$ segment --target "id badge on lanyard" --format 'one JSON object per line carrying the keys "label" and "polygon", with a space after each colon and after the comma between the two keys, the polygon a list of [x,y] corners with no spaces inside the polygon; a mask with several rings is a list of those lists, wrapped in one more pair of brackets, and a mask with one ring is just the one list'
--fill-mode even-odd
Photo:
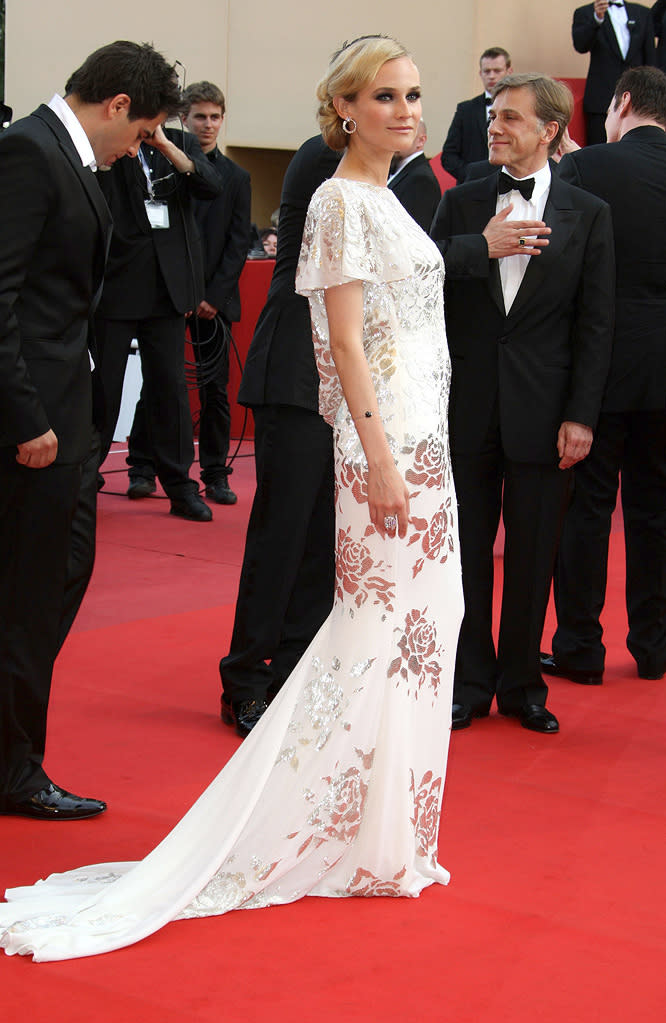
{"label": "id badge on lanyard", "polygon": [[144,202],[146,211],[151,228],[156,229],[166,229],[170,227],[168,206],[166,202],[153,199],[149,199]]}
{"label": "id badge on lanyard", "polygon": [[139,147],[138,157],[146,177],[150,199],[144,200],[147,217],[152,229],[168,229],[170,225],[168,206],[166,202],[155,199],[151,174],[143,152]]}

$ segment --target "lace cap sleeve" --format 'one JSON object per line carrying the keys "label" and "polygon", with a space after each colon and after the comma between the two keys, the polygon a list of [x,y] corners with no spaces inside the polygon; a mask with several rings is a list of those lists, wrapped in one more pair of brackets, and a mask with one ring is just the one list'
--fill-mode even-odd
{"label": "lace cap sleeve", "polygon": [[400,229],[402,208],[393,194],[386,189],[342,179],[330,179],[322,184],[314,194],[308,210],[296,277],[296,292],[306,296],[320,290],[357,280],[373,283],[385,283],[406,278],[413,272],[413,261]]}

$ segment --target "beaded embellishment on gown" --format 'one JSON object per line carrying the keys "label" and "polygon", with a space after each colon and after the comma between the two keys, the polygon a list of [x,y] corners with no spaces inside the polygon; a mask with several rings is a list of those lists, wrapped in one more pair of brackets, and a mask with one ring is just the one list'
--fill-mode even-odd
{"label": "beaded embellishment on gown", "polygon": [[[101,864],[53,875],[31,887],[9,889],[0,910],[0,944],[8,954],[33,954],[37,962],[97,954],[136,942],[171,920],[287,903],[305,896],[417,896],[428,884],[449,882],[449,874],[437,861],[438,830],[450,731],[453,673],[462,602],[455,498],[448,450],[447,409],[450,369],[443,318],[443,265],[437,249],[387,189],[334,177],[317,190],[309,207],[297,277],[297,290],[309,297],[319,374],[321,413],[334,428],[336,487],[336,591],[333,609],[268,711],[213,782],[160,845],[139,863]],[[411,494],[408,537],[382,539],[369,521],[364,453],[341,391],[330,353],[324,289],[353,280],[363,281],[364,346],[390,448]]]}

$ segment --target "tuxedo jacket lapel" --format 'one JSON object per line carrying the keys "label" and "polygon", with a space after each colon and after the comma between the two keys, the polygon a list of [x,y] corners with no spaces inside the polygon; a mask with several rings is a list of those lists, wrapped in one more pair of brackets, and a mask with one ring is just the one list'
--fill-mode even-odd
{"label": "tuxedo jacket lapel", "polygon": [[56,114],[47,105],[42,105],[35,111],[35,115],[46,122],[56,137],[61,149],[77,175],[93,208],[98,219],[101,233],[103,238],[110,234],[112,225],[111,215],[93,172],[88,168],[83,167],[81,160],[68,132]]}
{"label": "tuxedo jacket lapel", "polygon": [[632,8],[633,5],[626,5],[629,33],[630,31],[630,39],[629,46],[625,60],[630,67],[632,63],[632,59],[637,48],[641,42],[641,37],[639,20]]}
{"label": "tuxedo jacket lapel", "polygon": [[403,181],[406,175],[407,170],[406,166],[400,169],[400,170],[391,181],[388,187],[392,190],[399,184]]}
{"label": "tuxedo jacket lapel", "polygon": [[485,94],[482,94],[478,106],[478,116],[477,121],[480,133],[484,143],[487,145],[488,140],[487,123],[487,109],[485,101]]}
{"label": "tuxedo jacket lapel", "polygon": [[[499,170],[495,173],[491,173],[483,182],[484,190],[477,204],[477,229],[481,234],[491,218],[495,216],[497,203],[497,181]],[[502,315],[506,315],[498,260],[492,258],[489,262],[489,274],[488,285],[491,296]]]}
{"label": "tuxedo jacket lapel", "polygon": [[114,224],[105,200],[93,171],[81,164],[81,158],[69,133],[50,107],[43,103],[35,111],[35,116],[46,123],[53,133],[60,149],[76,174],[93,209],[99,226],[99,242],[95,250],[93,274],[96,282],[96,288],[91,305],[91,314],[98,305],[104,281],[104,271]]}
{"label": "tuxedo jacket lapel", "polygon": [[[610,15],[606,15],[600,29],[605,34],[607,43],[619,62],[624,60]],[[630,41],[630,49],[631,47],[631,39]]]}
{"label": "tuxedo jacket lapel", "polygon": [[556,271],[557,265],[564,253],[580,216],[579,211],[573,209],[562,194],[562,185],[557,176],[553,174],[548,198],[544,212],[543,220],[551,229],[551,233],[548,237],[549,243],[538,256],[531,258],[509,314],[510,318],[520,315],[522,308],[532,300],[537,292]]}

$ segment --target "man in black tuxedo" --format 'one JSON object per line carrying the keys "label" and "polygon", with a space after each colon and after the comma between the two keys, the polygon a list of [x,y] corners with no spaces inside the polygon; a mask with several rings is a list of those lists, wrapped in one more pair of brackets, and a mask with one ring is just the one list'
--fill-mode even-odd
{"label": "man in black tuxedo", "polygon": [[662,225],[666,200],[666,74],[655,68],[630,69],[621,76],[605,123],[610,145],[590,147],[564,158],[560,167],[561,177],[604,199],[612,210],[616,263],[616,315],[612,361],[602,409],[589,457],[574,468],[574,495],[564,523],[555,574],[555,601],[559,626],[553,638],[553,655],[542,655],[542,670],[583,683],[600,684],[606,658],[599,618],[605,600],[608,548],[611,521],[620,475],[626,551],[626,597],[629,626],[627,644],[642,678],[661,678],[666,671],[666,234]]}
{"label": "man in black tuxedo", "polygon": [[239,402],[252,408],[255,426],[256,491],[249,520],[230,651],[219,663],[223,688],[221,717],[243,737],[255,726],[267,707],[267,700],[279,690],[331,609],[334,590],[334,486],[332,429],[318,414],[318,376],[314,356],[308,301],[295,293],[295,277],[307,210],[312,194],[335,170],[340,159],[317,135],[304,143],[292,159],[285,175],[280,205],[277,257],[268,297],[258,321],[248,354],[239,393]]}
{"label": "man in black tuxedo", "polygon": [[[452,369],[449,421],[453,472],[459,503],[459,522],[465,609],[458,649],[454,686],[453,728],[467,727],[474,717],[487,716],[495,694],[500,713],[517,717],[523,726],[537,732],[556,733],[559,722],[545,707],[547,688],[540,674],[539,649],[560,527],[568,496],[571,466],[587,455],[599,411],[610,358],[614,275],[610,211],[603,202],[553,176],[547,158],[556,150],[571,115],[573,100],[567,87],[542,75],[526,74],[505,77],[494,92],[489,131],[490,160],[503,171],[445,192],[433,226],[432,237],[441,244],[446,264],[445,305]],[[492,637],[493,548],[501,511],[505,527],[504,576],[498,651]]]}
{"label": "man in black tuxedo", "polygon": [[[197,137],[203,152],[219,176],[222,192],[214,198],[193,198],[193,208],[204,249],[204,291],[195,316],[187,319],[200,378],[199,460],[202,480],[209,500],[226,505],[236,504],[237,498],[227,482],[232,469],[226,465],[230,440],[230,410],[227,391],[229,375],[229,346],[230,324],[240,320],[241,310],[238,281],[250,246],[251,224],[251,186],[249,174],[219,151],[217,141],[226,111],[225,96],[215,84],[205,81],[191,84],[183,93],[185,127]],[[137,406],[129,442],[130,474],[135,481],[130,488],[131,497],[147,496],[154,488],[155,466],[150,449],[144,403],[142,399]]]}
{"label": "man in black tuxedo", "polygon": [[[142,395],[145,408],[147,447],[152,453],[159,478],[171,504],[170,513],[192,521],[209,522],[213,516],[188,474],[194,458],[192,423],[186,386],[184,356],[185,314],[197,309],[203,295],[203,258],[200,238],[193,211],[193,198],[213,198],[221,192],[219,177],[193,134],[159,127],[148,143],[141,144],[137,160],[122,159],[100,176],[100,185],[113,215],[114,227],[101,301],[96,314],[95,325],[108,417],[102,436],[102,461],[109,452],[119,412],[126,365],[133,337],[138,340],[143,376]],[[142,476],[142,467],[130,464],[128,497],[144,497],[152,481]]]}
{"label": "man in black tuxedo", "polygon": [[500,47],[490,47],[480,56],[479,75],[483,84],[484,92],[470,100],[464,101],[458,104],[441,153],[441,161],[443,168],[456,178],[458,185],[465,180],[467,165],[472,162],[488,159],[488,140],[487,136],[488,114],[492,91],[501,79],[512,72],[511,59],[507,51]]}
{"label": "man in black tuxedo", "polygon": [[54,661],[83,596],[93,563],[97,461],[91,453],[98,449],[93,422],[94,402],[91,361],[96,356],[88,325],[100,292],[112,221],[93,170],[124,157],[135,157],[142,139],[150,138],[162,120],[177,109],[180,95],[174,70],[150,46],[118,41],[93,53],[69,79],[64,100],[59,95],[10,127],[0,141],[0,518],[0,812],[42,819],[69,819],[93,816],[105,810],[104,802],[72,795],[50,781],[43,768],[48,702]]}
{"label": "man in black tuxedo", "polygon": [[425,122],[421,120],[410,152],[397,160],[387,183],[403,206],[425,232],[429,232],[433,218],[441,197],[441,189],[436,177],[424,153],[424,149],[427,141],[427,130]]}
{"label": "man in black tuxedo", "polygon": [[587,130],[587,145],[598,144],[606,141],[604,122],[617,80],[624,70],[635,66],[655,64],[654,27],[650,11],[642,5],[616,0],[596,0],[578,9],[573,14],[572,35],[574,47],[580,53],[590,53],[590,60],[583,101]]}

